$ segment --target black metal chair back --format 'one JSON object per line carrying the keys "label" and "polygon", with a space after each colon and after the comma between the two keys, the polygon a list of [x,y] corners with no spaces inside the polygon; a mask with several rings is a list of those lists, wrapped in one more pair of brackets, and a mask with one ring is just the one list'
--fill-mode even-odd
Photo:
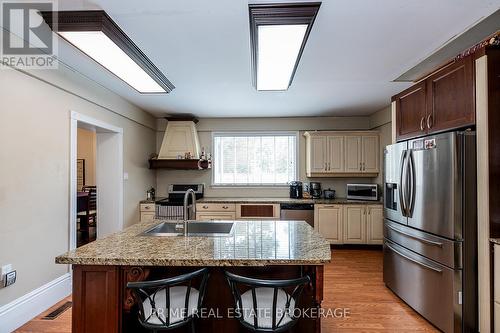
{"label": "black metal chair back", "polygon": [[[208,268],[204,268],[193,272],[165,279],[152,281],[130,282],[127,284],[127,288],[131,289],[138,304],[139,312],[138,314],[141,325],[154,331],[171,329],[191,323],[193,325],[194,318],[201,308],[204,297],[209,274]],[[182,288],[180,295],[183,296],[182,307],[178,308],[179,300],[172,302],[176,296],[179,296],[179,292],[173,289],[186,286],[185,292]],[[194,280],[200,280],[197,290],[193,285]],[[192,304],[195,299],[191,297],[197,295],[196,304]]]}
{"label": "black metal chair back", "polygon": [[[281,280],[267,280],[250,278],[237,275],[226,271],[225,274],[233,295],[236,306],[236,315],[241,324],[248,329],[254,332],[282,332],[290,329],[298,320],[295,310],[304,287],[311,282],[309,276],[305,276],[293,279]],[[264,317],[271,315],[270,319]],[[251,309],[245,308],[250,305]]]}
{"label": "black metal chair back", "polygon": [[88,199],[88,211],[96,211],[97,209],[97,190],[96,186],[83,186],[82,190],[84,191],[82,192],[86,192],[89,194]]}

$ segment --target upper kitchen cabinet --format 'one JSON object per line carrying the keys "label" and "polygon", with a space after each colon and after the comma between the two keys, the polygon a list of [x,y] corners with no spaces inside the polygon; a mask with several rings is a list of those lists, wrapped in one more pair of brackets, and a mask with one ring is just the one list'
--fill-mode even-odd
{"label": "upper kitchen cabinet", "polygon": [[363,177],[373,177],[377,175],[379,171],[379,134],[375,131],[350,132],[318,131],[304,133],[306,140],[306,173],[308,177],[350,177],[354,176]]}
{"label": "upper kitchen cabinet", "polygon": [[424,81],[415,85],[393,97],[393,103],[395,103],[396,111],[396,125],[397,139],[399,140],[419,136],[426,133],[425,121],[426,115],[426,85]]}
{"label": "upper kitchen cabinet", "polygon": [[313,172],[326,172],[328,164],[327,165],[328,153],[328,141],[326,136],[314,136],[309,139],[307,153],[308,168]]}
{"label": "upper kitchen cabinet", "polygon": [[392,101],[396,119],[396,137],[398,141],[452,129],[461,128],[475,124],[474,91],[474,80],[472,56],[467,56],[454,62],[430,75],[424,80],[397,95],[393,96]]}
{"label": "upper kitchen cabinet", "polygon": [[362,173],[373,174],[379,172],[379,138],[378,134],[374,135],[368,135],[370,134],[361,136],[362,168]]}
{"label": "upper kitchen cabinet", "polygon": [[474,81],[472,57],[468,56],[446,67],[432,75],[426,80],[427,86],[427,109],[426,126],[429,132],[428,133],[467,126],[475,124],[474,93]]}

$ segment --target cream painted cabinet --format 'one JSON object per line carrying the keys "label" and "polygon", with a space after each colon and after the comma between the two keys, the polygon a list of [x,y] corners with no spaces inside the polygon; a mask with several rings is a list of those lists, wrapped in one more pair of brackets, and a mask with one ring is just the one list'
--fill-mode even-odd
{"label": "cream painted cabinet", "polygon": [[307,163],[306,162],[308,169],[312,172],[327,172],[327,165],[328,153],[327,146],[328,142],[326,136],[315,136],[311,138],[309,144]]}
{"label": "cream painted cabinet", "polygon": [[493,276],[493,299],[494,297],[493,305],[494,325],[495,329],[494,332],[500,332],[500,245],[495,244],[493,247],[494,249],[494,253]]}
{"label": "cream painted cabinet", "polygon": [[362,244],[366,243],[366,205],[352,205],[344,205],[343,216],[343,244]]}
{"label": "cream painted cabinet", "polygon": [[152,221],[155,217],[155,204],[153,203],[141,203],[140,206],[140,222],[147,222]]}
{"label": "cream painted cabinet", "polygon": [[344,166],[345,162],[344,155],[344,136],[328,136],[327,141],[328,145],[327,170],[328,173],[342,173],[346,171]]}
{"label": "cream painted cabinet", "polygon": [[366,135],[361,137],[361,150],[362,156],[361,160],[362,166],[362,173],[379,173],[379,135]]}
{"label": "cream painted cabinet", "polygon": [[342,205],[315,205],[315,211],[314,209],[315,217],[314,228],[324,237],[332,244],[343,244],[343,209]]}
{"label": "cream painted cabinet", "polygon": [[210,221],[213,220],[236,220],[236,205],[229,203],[196,203],[196,220],[206,220]]}
{"label": "cream painted cabinet", "polygon": [[308,132],[304,133],[306,140],[306,175],[309,177],[375,177],[379,171],[379,135],[377,131],[342,132],[334,131],[320,131],[318,132]]}
{"label": "cream painted cabinet", "polygon": [[368,244],[383,244],[383,209],[382,205],[368,205],[366,208],[366,219],[367,241]]}
{"label": "cream painted cabinet", "polygon": [[362,160],[361,162],[362,154],[362,145],[361,147],[362,140],[361,136],[345,136],[345,171],[352,173],[362,173]]}

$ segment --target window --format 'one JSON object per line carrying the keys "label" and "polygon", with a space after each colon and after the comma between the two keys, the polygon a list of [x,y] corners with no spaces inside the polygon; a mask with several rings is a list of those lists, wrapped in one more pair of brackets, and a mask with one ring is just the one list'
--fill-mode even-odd
{"label": "window", "polygon": [[284,185],[296,179],[297,167],[297,133],[283,132],[275,133],[214,133],[213,140],[214,159],[213,164],[213,185]]}

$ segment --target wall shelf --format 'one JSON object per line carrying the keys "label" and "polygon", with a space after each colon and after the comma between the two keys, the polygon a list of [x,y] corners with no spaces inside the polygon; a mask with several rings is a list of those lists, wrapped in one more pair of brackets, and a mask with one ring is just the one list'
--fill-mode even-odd
{"label": "wall shelf", "polygon": [[149,169],[171,169],[192,170],[204,170],[208,169],[209,164],[207,160],[191,159],[161,159],[153,158],[149,160]]}

